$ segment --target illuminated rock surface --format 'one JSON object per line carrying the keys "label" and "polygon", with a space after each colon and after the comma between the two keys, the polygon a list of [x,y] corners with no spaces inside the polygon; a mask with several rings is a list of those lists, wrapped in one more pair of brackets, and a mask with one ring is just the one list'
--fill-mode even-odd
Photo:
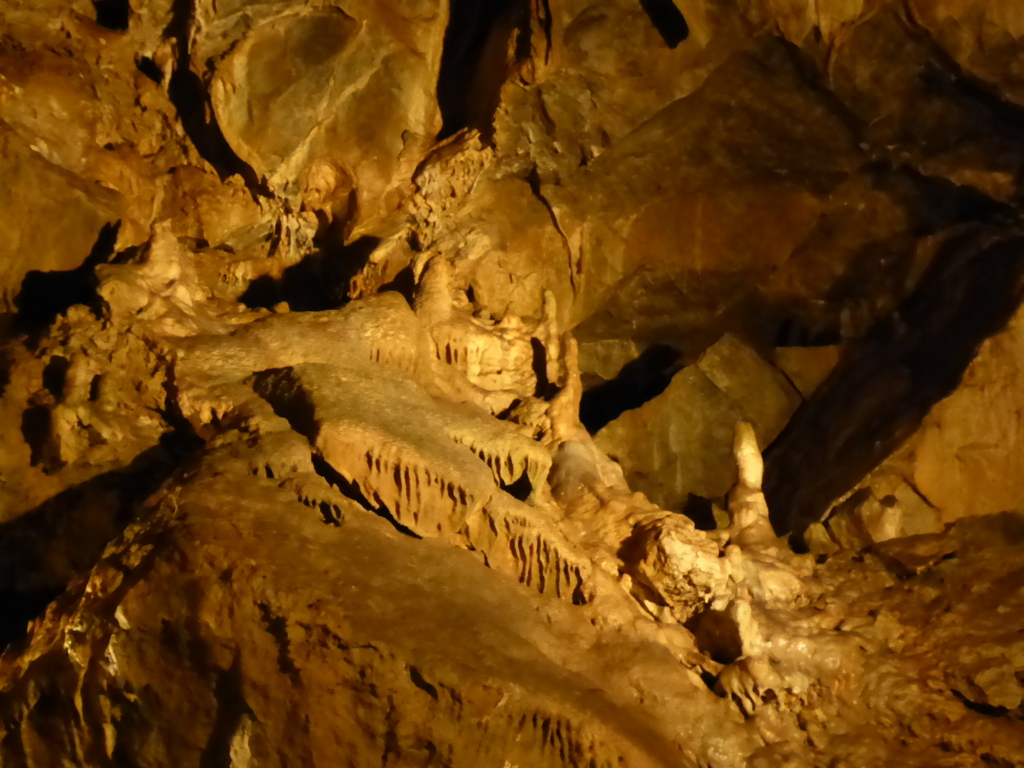
{"label": "illuminated rock surface", "polygon": [[0,761],[3,765],[680,766],[1024,766],[1024,236],[1018,226],[1024,151],[1024,14],[1014,2],[555,1],[332,0],[328,2],[0,0],[0,222],[0,633]]}

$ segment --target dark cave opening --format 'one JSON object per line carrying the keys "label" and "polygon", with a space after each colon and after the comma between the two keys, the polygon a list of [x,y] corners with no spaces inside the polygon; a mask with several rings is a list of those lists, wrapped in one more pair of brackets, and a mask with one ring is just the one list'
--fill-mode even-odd
{"label": "dark cave opening", "polygon": [[136,66],[140,72],[157,84],[162,84],[164,75],[159,67],[152,58],[145,56],[137,58]]}
{"label": "dark cave opening", "polygon": [[528,474],[525,472],[510,484],[499,482],[500,489],[522,502],[526,502],[533,493],[533,486]]}
{"label": "dark cave opening", "polygon": [[743,645],[736,622],[728,613],[707,607],[692,616],[684,625],[693,633],[697,648],[717,663],[727,665],[732,663],[743,656]]}
{"label": "dark cave opening", "polygon": [[44,405],[31,405],[22,413],[21,428],[23,437],[30,450],[30,466],[42,466],[47,473],[56,463],[56,459],[52,455],[50,435],[51,427],[51,416],[50,409]]}
{"label": "dark cave opening", "polygon": [[63,395],[66,382],[67,373],[70,367],[70,363],[68,359],[59,355],[54,355],[47,364],[43,372],[43,385],[52,395],[59,402]]}
{"label": "dark cave opening", "polygon": [[682,13],[672,0],[640,0],[641,6],[668,47],[673,49],[689,37],[689,27]]}
{"label": "dark cave opening", "polygon": [[401,269],[390,282],[383,284],[380,288],[379,292],[392,291],[399,293],[406,299],[410,306],[413,306],[416,287],[415,276],[411,265]]}
{"label": "dark cave opening", "polygon": [[656,344],[647,348],[634,360],[626,364],[615,378],[593,387],[583,393],[580,406],[580,420],[590,433],[594,434],[626,411],[637,408],[664,392],[679,368],[681,355],[675,347],[663,344]]}
{"label": "dark cave opening", "polygon": [[714,515],[714,508],[712,500],[696,494],[689,493],[681,512],[694,523],[698,530],[708,531],[717,530],[718,524]]}
{"label": "dark cave opening", "polygon": [[249,308],[262,308],[271,309],[282,302],[286,302],[292,311],[320,311],[340,308],[349,301],[348,293],[351,281],[367,264],[371,255],[381,241],[378,237],[364,236],[349,244],[335,247],[323,246],[297,264],[287,268],[279,279],[266,275],[252,281],[239,300]]}
{"label": "dark cave opening", "polygon": [[71,270],[46,272],[34,270],[27,273],[14,302],[17,312],[13,325],[16,333],[24,333],[34,337],[45,332],[57,317],[75,305],[95,306],[97,282],[94,271],[96,266],[109,262],[114,253],[120,225],[119,221],[103,225],[89,254],[79,266]]}
{"label": "dark cave opening", "polygon": [[437,138],[443,140],[465,128],[475,128],[489,140],[502,86],[508,74],[508,50],[512,34],[528,20],[528,4],[523,0],[450,0],[450,20],[446,32],[437,89],[437,97],[443,120],[443,127]]}
{"label": "dark cave opening", "polygon": [[124,31],[128,29],[131,12],[129,0],[93,0],[96,16],[96,21],[99,26],[116,31]]}

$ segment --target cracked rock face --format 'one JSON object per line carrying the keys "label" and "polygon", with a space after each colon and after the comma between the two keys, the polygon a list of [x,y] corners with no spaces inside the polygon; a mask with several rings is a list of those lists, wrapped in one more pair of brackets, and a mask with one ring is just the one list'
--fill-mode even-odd
{"label": "cracked rock face", "polygon": [[0,0],[0,219],[7,233],[0,250],[0,638],[0,764],[28,768],[54,765],[629,766],[1024,766],[1024,235],[1019,226],[1024,143],[1024,14],[1014,2],[583,0],[330,0],[326,2]]}

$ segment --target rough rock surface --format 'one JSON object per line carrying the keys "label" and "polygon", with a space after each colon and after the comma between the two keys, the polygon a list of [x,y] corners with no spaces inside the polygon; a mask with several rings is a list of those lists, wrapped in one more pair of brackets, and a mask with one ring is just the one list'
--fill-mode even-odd
{"label": "rough rock surface", "polygon": [[0,512],[0,763],[6,765],[679,766],[1024,766],[1024,313],[1024,239],[1019,223],[1024,151],[1024,13],[1013,0],[735,0],[277,1],[0,0],[0,224]]}
{"label": "rough rock surface", "polygon": [[1003,331],[985,341],[976,357],[968,368],[958,389],[932,409],[917,432],[891,457],[884,462],[874,474],[901,474],[924,500],[938,511],[941,521],[945,524],[969,515],[992,514],[1019,508],[1024,495],[1024,476],[1020,461],[1024,445],[1024,314],[1019,311]]}
{"label": "rough rock surface", "polygon": [[737,480],[731,449],[731,437],[736,421],[751,420],[761,444],[768,444],[777,436],[801,401],[798,394],[781,373],[733,336],[726,335],[704,352],[697,362],[676,374],[664,392],[637,409],[628,411],[604,427],[595,437],[596,444],[622,466],[630,486],[644,493],[654,502],[667,509],[682,510],[691,495],[720,500]]}

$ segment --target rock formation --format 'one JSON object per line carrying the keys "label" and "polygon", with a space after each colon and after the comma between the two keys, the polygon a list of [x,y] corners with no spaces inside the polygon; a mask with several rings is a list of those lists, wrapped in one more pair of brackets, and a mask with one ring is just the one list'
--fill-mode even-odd
{"label": "rock formation", "polygon": [[6,765],[362,766],[1024,766],[1024,232],[1020,225],[1024,144],[1024,14],[1013,1],[698,0],[327,0],[323,2],[0,0],[0,217],[8,234],[0,252],[0,762]]}

